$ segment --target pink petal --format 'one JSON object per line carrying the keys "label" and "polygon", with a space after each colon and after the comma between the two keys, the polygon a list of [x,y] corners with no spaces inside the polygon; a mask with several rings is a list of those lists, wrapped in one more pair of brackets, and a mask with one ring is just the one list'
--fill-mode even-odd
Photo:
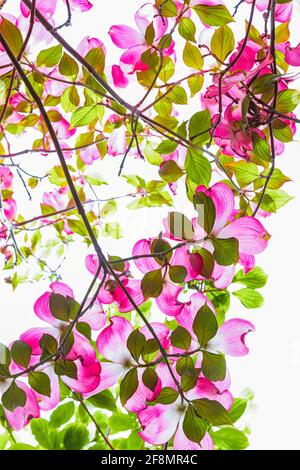
{"label": "pink petal", "polygon": [[228,238],[232,237],[236,238],[239,242],[239,251],[245,254],[249,255],[253,255],[261,253],[267,247],[270,236],[261,223],[253,217],[247,216],[234,221],[222,229],[218,234],[218,238]]}
{"label": "pink petal", "polygon": [[105,362],[101,362],[101,370],[100,383],[96,389],[91,393],[85,394],[85,397],[93,395],[98,393],[104,390],[108,389],[117,383],[123,376],[125,372],[124,366],[120,364]]}
{"label": "pink petal", "polygon": [[180,416],[176,408],[176,403],[171,405],[155,405],[142,410],[138,415],[143,430],[139,434],[143,440],[153,445],[159,445],[169,441],[175,433]]}
{"label": "pink petal", "polygon": [[110,325],[103,330],[99,335],[97,341],[97,347],[100,354],[107,359],[113,362],[121,364],[125,364],[129,361],[133,361],[132,357],[129,352],[127,348],[127,340],[130,334],[133,330],[133,328],[129,321],[122,317],[116,316],[110,317]]}
{"label": "pink petal", "polygon": [[114,44],[118,47],[124,49],[130,48],[144,43],[144,36],[139,32],[132,28],[125,25],[115,25],[110,28],[109,34]]}
{"label": "pink petal", "polygon": [[[143,258],[135,259],[134,262],[137,267],[141,272],[145,274],[151,271],[158,270],[160,266],[153,257],[147,257]],[[140,256],[147,255],[151,254],[151,241],[153,240],[147,239],[140,239],[134,246],[132,252],[132,256]]]}
{"label": "pink petal", "polygon": [[139,384],[137,389],[131,397],[126,403],[126,407],[129,411],[137,413],[146,408],[146,401],[152,402],[159,394],[161,392],[162,386],[160,379],[159,378],[154,391],[152,391],[144,385],[142,379],[142,375],[144,371],[143,369],[138,369],[138,374]]}
{"label": "pink petal", "polygon": [[216,219],[213,228],[212,233],[217,234],[224,226],[227,222],[231,214],[234,209],[234,195],[232,191],[226,184],[222,183],[216,183],[208,190],[203,187],[197,188],[197,192],[198,190],[204,191],[206,195],[210,197],[214,203],[216,211]]}
{"label": "pink petal", "polygon": [[125,153],[127,148],[126,141],[126,129],[123,125],[121,127],[114,129],[110,135],[107,144],[108,154],[114,156],[120,155]]}
{"label": "pink petal", "polygon": [[122,70],[120,66],[116,65],[113,65],[112,68],[112,72],[111,70],[114,85],[117,87],[122,88],[126,88],[128,85],[129,81],[127,77]]}
{"label": "pink petal", "polygon": [[79,359],[84,366],[89,366],[95,362],[96,358],[96,354],[94,349],[90,342],[86,338],[74,330],[74,343],[70,351],[67,356],[67,359],[73,361]]}
{"label": "pink petal", "polygon": [[294,48],[293,48],[289,46],[286,47],[285,54],[285,61],[289,64],[293,66],[299,66],[300,64],[300,44],[297,44],[299,45]]}
{"label": "pink petal", "polygon": [[[123,279],[122,283],[126,289],[127,292],[136,304],[139,305],[143,304],[145,301],[141,287],[141,283],[139,280],[127,279]],[[134,310],[134,308],[131,301],[120,286],[117,286],[113,292],[113,296],[115,301],[118,305],[119,311],[122,312],[128,312]]]}
{"label": "pink petal", "polygon": [[255,328],[253,324],[245,320],[241,319],[231,319],[224,322],[222,326],[219,329],[216,336],[209,342],[209,348],[216,352],[220,352],[234,356],[241,356],[246,355],[249,351],[248,347],[245,344],[245,338],[247,334],[251,331],[255,331]]}
{"label": "pink petal", "polygon": [[161,311],[166,314],[172,316],[176,316],[183,310],[184,304],[177,299],[182,290],[182,287],[177,286],[169,282],[165,284],[162,292],[159,297],[156,298],[156,302]]}
{"label": "pink petal", "polygon": [[74,392],[81,393],[88,393],[92,392],[99,386],[100,382],[101,365],[97,360],[92,364],[86,367],[82,365],[78,359],[75,363],[77,368],[77,380],[66,376],[62,377],[63,382],[67,384]]}
{"label": "pink petal", "polygon": [[[57,3],[57,0],[46,1],[44,0],[37,0],[36,3],[36,9],[47,19],[51,18],[53,15],[55,11]],[[20,7],[22,15],[26,17],[29,17],[30,13],[30,11],[25,5],[22,1]]]}
{"label": "pink petal", "polygon": [[[70,5],[72,10],[84,12],[89,10],[94,6],[87,0],[70,0]],[[63,0],[65,1],[67,0]]]}
{"label": "pink petal", "polygon": [[[103,309],[101,302],[97,299],[93,303],[93,304],[81,318],[80,321],[89,324],[92,330],[98,330],[102,329],[105,325],[106,321],[106,315]],[[92,298],[87,300],[87,306],[91,302]]]}

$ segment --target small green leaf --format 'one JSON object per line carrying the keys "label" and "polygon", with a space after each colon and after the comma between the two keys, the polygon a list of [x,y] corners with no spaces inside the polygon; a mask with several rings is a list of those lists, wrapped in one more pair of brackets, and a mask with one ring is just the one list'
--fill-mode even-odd
{"label": "small green leaf", "polygon": [[55,338],[48,334],[43,334],[43,335],[39,343],[42,350],[41,360],[42,358],[42,360],[48,357],[53,355],[57,352],[58,346],[58,344]]}
{"label": "small green leaf", "polygon": [[151,402],[151,404],[161,404],[166,405],[174,403],[177,399],[179,395],[177,391],[170,387],[163,387],[159,395],[155,400],[156,401]]}
{"label": "small green leaf", "polygon": [[189,332],[184,328],[180,326],[179,326],[172,332],[171,337],[171,341],[172,345],[178,348],[188,351],[189,348],[191,343],[191,336]]}
{"label": "small green leaf", "polygon": [[26,394],[23,389],[22,389],[14,382],[12,382],[12,383],[8,389],[3,393],[2,398],[2,403],[5,409],[6,409],[11,412],[13,412],[17,407],[21,407],[25,406],[27,398],[26,399]]}
{"label": "small green leaf", "polygon": [[57,45],[41,51],[38,55],[37,60],[37,66],[40,67],[53,67],[57,65],[62,55],[62,47],[61,45]]}
{"label": "small green leaf", "polygon": [[23,40],[22,35],[19,29],[11,22],[3,16],[1,16],[0,31],[7,43],[9,47],[13,53],[15,57],[17,57],[21,49],[23,44]]}
{"label": "small green leaf", "polygon": [[137,363],[146,345],[146,339],[144,335],[137,329],[134,329],[130,334],[127,340],[127,347],[130,353]]}
{"label": "small green leaf", "polygon": [[138,379],[137,370],[138,369],[134,368],[127,372],[120,385],[120,398],[122,406],[125,406],[127,402],[132,396],[136,391],[138,387]]}
{"label": "small green leaf", "polygon": [[194,5],[193,9],[198,15],[203,23],[210,26],[221,26],[229,23],[234,21],[231,15],[228,10],[225,6],[220,4],[221,5]]}
{"label": "small green leaf", "polygon": [[208,187],[210,182],[212,173],[211,166],[208,160],[202,154],[191,149],[188,150],[187,156],[185,162],[185,169],[188,176],[195,184],[199,185],[203,185]]}
{"label": "small green leaf", "polygon": [[54,317],[58,319],[63,321],[68,322],[70,315],[70,303],[68,299],[64,296],[60,294],[52,293],[50,295],[49,303],[49,307],[51,312]]}
{"label": "small green leaf", "polygon": [[144,371],[142,377],[143,384],[150,390],[153,392],[154,392],[158,383],[158,378],[157,374],[154,369],[150,368],[152,367],[147,367]]}
{"label": "small green leaf", "polygon": [[16,341],[12,344],[11,351],[11,356],[14,361],[19,365],[25,368],[27,368],[29,364],[32,352],[32,348],[26,343],[22,341]]}
{"label": "small green leaf", "polygon": [[174,160],[169,160],[165,161],[160,165],[159,174],[162,179],[167,182],[170,183],[176,182],[178,179],[182,177],[184,173]]}
{"label": "small green leaf", "polygon": [[219,426],[224,425],[232,424],[228,413],[224,407],[217,401],[211,400],[205,398],[203,399],[194,400],[192,403],[196,410],[199,415],[213,425]]}
{"label": "small green leaf", "polygon": [[204,61],[200,51],[197,46],[194,45],[187,41],[183,51],[183,60],[186,66],[192,68],[196,70],[202,70],[203,65]]}
{"label": "small green leaf", "polygon": [[52,413],[50,419],[50,425],[54,428],[58,428],[64,424],[65,424],[74,416],[75,410],[74,402],[70,401],[57,407]]}
{"label": "small green leaf", "polygon": [[237,291],[233,292],[233,296],[234,294],[246,308],[258,308],[262,306],[264,301],[264,299],[262,295],[257,291],[253,289],[248,288],[244,288]]}
{"label": "small green leaf", "polygon": [[211,49],[215,56],[222,62],[224,62],[227,56],[232,52],[234,48],[235,42],[234,36],[232,30],[228,26],[224,25],[217,29],[214,33],[212,37],[211,44]]}
{"label": "small green leaf", "polygon": [[211,240],[214,247],[214,257],[217,263],[223,266],[229,266],[235,264],[239,261],[239,244],[237,238],[219,239],[215,238]]}
{"label": "small green leaf", "polygon": [[263,270],[259,267],[254,267],[254,268],[249,271],[250,272],[245,273],[243,269],[239,270],[233,279],[233,282],[237,282],[245,285],[246,287],[254,289],[260,288],[264,287],[267,281],[267,277],[268,277]]}
{"label": "small green leaf", "polygon": [[75,363],[73,362],[62,359],[55,362],[54,369],[55,373],[59,376],[66,376],[77,380],[77,368]]}
{"label": "small green leaf", "polygon": [[76,61],[71,57],[68,54],[64,53],[60,61],[59,66],[59,71],[61,75],[71,77],[75,80],[79,72],[79,67]]}
{"label": "small green leaf", "polygon": [[198,416],[196,411],[193,406],[189,405],[184,418],[183,423],[183,431],[187,438],[191,441],[199,444],[203,438],[206,432],[207,425],[203,419]]}
{"label": "small green leaf", "polygon": [[73,129],[74,128],[88,125],[97,120],[99,115],[98,112],[98,105],[90,105],[92,106],[87,106],[81,107],[75,110],[72,115],[70,124],[70,128]]}
{"label": "small green leaf", "polygon": [[186,278],[187,274],[187,271],[185,267],[183,266],[170,265],[169,270],[169,276],[171,281],[175,283],[183,283]]}
{"label": "small green leaf", "polygon": [[236,398],[233,403],[229,411],[229,415],[232,422],[236,422],[244,413],[247,407],[247,400],[242,398]]}
{"label": "small green leaf", "polygon": [[67,450],[80,450],[84,448],[88,444],[89,440],[89,433],[87,427],[83,424],[79,424],[71,424],[65,429],[64,436],[64,445]]}
{"label": "small green leaf", "polygon": [[88,400],[91,404],[97,408],[106,409],[110,411],[116,411],[116,401],[114,397],[114,396],[110,390],[105,390],[101,392],[88,398]]}
{"label": "small green leaf", "polygon": [[182,17],[180,20],[178,27],[178,31],[181,36],[188,41],[196,42],[195,41],[196,28],[194,23],[190,18],[186,17]]}
{"label": "small green leaf", "polygon": [[189,136],[193,143],[198,145],[202,145],[203,143],[208,142],[210,138],[211,120],[210,112],[206,108],[206,110],[195,113],[191,118],[189,122]]}
{"label": "small green leaf", "polygon": [[224,356],[220,354],[214,354],[207,351],[203,351],[202,371],[206,378],[212,381],[220,381],[225,379],[226,373],[226,362]]}
{"label": "small green leaf", "polygon": [[155,270],[145,274],[141,282],[141,286],[143,294],[145,298],[146,299],[147,299],[151,297],[157,298],[161,293],[163,288],[162,279],[162,274],[161,269],[156,269],[158,270]]}
{"label": "small green leaf", "polygon": [[35,371],[28,373],[28,381],[31,388],[35,390],[37,393],[50,397],[51,393],[51,388],[50,379],[48,375],[42,372],[33,372]]}
{"label": "small green leaf", "polygon": [[244,450],[249,446],[249,442],[247,437],[244,432],[237,429],[231,428],[224,428],[212,433],[212,437],[215,444],[220,450]]}
{"label": "small green leaf", "polygon": [[205,305],[200,308],[195,317],[193,324],[193,330],[197,337],[201,347],[205,347],[208,341],[213,338],[216,334],[218,330],[218,323],[215,315],[206,303]]}
{"label": "small green leaf", "polygon": [[300,102],[300,91],[291,89],[287,89],[279,92],[277,97],[276,104],[276,110],[281,113],[287,113],[291,112],[297,107]]}

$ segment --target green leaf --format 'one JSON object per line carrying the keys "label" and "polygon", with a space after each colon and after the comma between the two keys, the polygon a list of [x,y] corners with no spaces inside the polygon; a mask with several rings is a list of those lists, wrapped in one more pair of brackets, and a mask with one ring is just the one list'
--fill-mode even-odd
{"label": "green leaf", "polygon": [[130,334],[127,340],[127,347],[130,353],[137,363],[146,345],[146,339],[144,335],[138,329],[134,329]]}
{"label": "green leaf", "polygon": [[267,281],[267,277],[268,277],[263,270],[259,267],[254,267],[254,268],[249,271],[250,272],[245,273],[243,269],[239,270],[233,279],[233,282],[238,282],[245,285],[245,286],[253,289],[260,288],[264,287]]}
{"label": "green leaf", "polygon": [[14,361],[19,365],[25,368],[27,368],[29,364],[32,352],[32,348],[26,343],[22,341],[16,341],[12,344],[11,351],[11,356]]}
{"label": "green leaf", "polygon": [[232,17],[227,8],[223,5],[214,5],[216,6],[208,5],[197,5],[192,8],[198,15],[203,23],[210,26],[221,26],[229,23],[234,21]]}
{"label": "green leaf", "polygon": [[233,171],[238,182],[241,187],[247,186],[254,181],[259,177],[259,172],[257,166],[253,163],[240,160],[241,161],[226,164],[226,167],[229,167],[231,171]]}
{"label": "green leaf", "polygon": [[193,406],[189,405],[184,417],[183,424],[183,431],[187,438],[191,441],[199,444],[203,438],[206,432],[207,426],[204,420],[199,417],[196,412]]}
{"label": "green leaf", "polygon": [[186,269],[184,266],[170,265],[169,268],[169,276],[171,281],[175,283],[183,283],[186,278],[187,274],[187,270]]}
{"label": "green leaf", "polygon": [[58,428],[64,424],[65,424],[74,416],[75,410],[74,402],[70,401],[57,407],[52,413],[50,419],[50,425],[54,428]]}
{"label": "green leaf", "polygon": [[241,431],[237,429],[231,428],[224,428],[212,433],[212,437],[216,446],[221,450],[244,450],[249,446],[249,442],[247,436]]}
{"label": "green leaf", "polygon": [[35,371],[28,373],[28,380],[30,387],[40,394],[50,397],[51,393],[51,388],[50,379],[48,375],[42,372],[33,372]]}
{"label": "green leaf", "polygon": [[62,47],[61,45],[57,45],[44,50],[43,50],[38,54],[37,61],[37,66],[40,67],[53,67],[57,65],[62,55]]}
{"label": "green leaf", "polygon": [[130,370],[129,370],[123,379],[120,385],[120,398],[122,406],[124,406],[131,397],[136,391],[138,387],[138,379],[137,370],[138,369],[134,368]]}
{"label": "green leaf", "polygon": [[23,40],[22,35],[18,28],[11,22],[3,16],[1,16],[0,31],[12,52],[13,52],[14,56],[17,57],[21,49],[23,44]]}
{"label": "green leaf", "polygon": [[203,75],[192,75],[194,76],[190,76],[187,81],[191,96],[191,98],[195,96],[202,88],[204,81]]}
{"label": "green leaf", "polygon": [[267,189],[266,194],[267,194],[271,197],[275,204],[276,210],[280,209],[281,208],[287,204],[287,203],[293,199],[293,197],[288,194],[283,190],[279,189],[280,190],[275,190]]}
{"label": "green leaf", "polygon": [[203,185],[208,187],[210,182],[212,173],[211,166],[208,160],[202,154],[195,151],[189,148],[185,162],[185,169],[188,176],[195,184],[199,185]]}
{"label": "green leaf", "polygon": [[178,31],[181,36],[188,41],[196,42],[195,41],[196,28],[194,23],[190,18],[186,17],[182,17],[180,20],[178,27]]}
{"label": "green leaf", "polygon": [[57,352],[58,346],[56,339],[50,335],[44,333],[39,343],[42,350],[41,360],[42,358],[42,360],[46,358],[53,355]]}
{"label": "green leaf", "polygon": [[214,257],[217,263],[223,266],[229,266],[235,264],[239,261],[239,244],[237,238],[219,239],[215,238],[211,240],[214,247]]}
{"label": "green leaf", "polygon": [[24,407],[26,403],[27,397],[26,399],[26,394],[23,389],[22,389],[14,382],[12,382],[12,383],[8,389],[3,393],[2,398],[2,403],[5,409],[11,412],[12,412],[18,407]]}
{"label": "green leaf", "polygon": [[196,70],[202,70],[202,69],[204,62],[203,58],[200,51],[197,46],[194,45],[189,42],[186,42],[183,52],[183,60],[186,66],[192,68]]}
{"label": "green leaf", "polygon": [[203,351],[202,371],[205,377],[212,381],[220,381],[225,379],[226,373],[226,362],[224,356],[220,354],[214,354],[207,351]]}
{"label": "green leaf", "polygon": [[11,354],[9,350],[4,344],[0,343],[0,364],[3,365],[9,366],[11,359]]}
{"label": "green leaf", "polygon": [[190,240],[194,240],[194,230],[193,226],[191,222],[185,215],[178,212],[170,212],[168,215],[168,226],[171,234],[177,239]]}
{"label": "green leaf", "polygon": [[258,308],[262,306],[264,302],[264,299],[262,295],[257,291],[253,289],[248,288],[244,288],[237,291],[233,292],[233,296],[234,294],[246,308]]}
{"label": "green leaf", "polygon": [[75,110],[72,115],[70,124],[70,128],[72,129],[78,127],[85,126],[92,123],[93,122],[98,119],[99,114],[98,113],[98,105],[94,105],[90,106],[87,106],[81,107]]}
{"label": "green leaf", "polygon": [[171,341],[172,345],[178,348],[188,351],[191,343],[191,336],[189,332],[184,328],[180,326],[179,326],[172,332],[171,337]]}
{"label": "green leaf", "polygon": [[67,450],[80,450],[84,448],[88,444],[89,440],[89,434],[88,430],[84,424],[70,424],[66,429],[64,435],[64,445]]}
{"label": "green leaf", "polygon": [[76,61],[71,57],[68,54],[64,53],[60,61],[59,66],[59,71],[61,75],[71,77],[75,80],[79,72],[79,67]]}
{"label": "green leaf", "polygon": [[300,102],[300,91],[291,89],[287,89],[279,92],[277,97],[276,104],[276,110],[281,113],[287,113],[291,112],[297,107]]}
{"label": "green leaf", "polygon": [[206,303],[205,305],[200,308],[197,313],[194,320],[193,325],[193,330],[197,337],[201,347],[205,347],[208,341],[213,338],[216,334],[218,330],[218,323],[215,315]]}
{"label": "green leaf", "polygon": [[76,86],[72,86],[64,90],[61,97],[61,104],[65,112],[70,112],[77,108],[80,102],[80,98]]}
{"label": "green leaf", "polygon": [[[97,73],[101,75],[103,73],[105,66],[105,54],[102,47],[98,47],[90,50],[85,57],[85,59],[94,69]],[[83,70],[84,75],[86,78],[89,76],[89,72],[84,69]]]}
{"label": "green leaf", "polygon": [[196,210],[198,214],[197,222],[205,231],[209,235],[213,228],[215,221],[216,215],[216,211],[214,203],[211,198],[204,193],[205,192],[200,191],[195,194],[193,198],[193,203]]}
{"label": "green leaf", "polygon": [[234,36],[232,30],[228,26],[224,25],[216,30],[212,36],[211,45],[211,49],[215,56],[222,62],[224,62],[227,56],[232,52],[234,48],[235,42]]}
{"label": "green leaf", "polygon": [[142,291],[145,299],[152,297],[156,298],[157,297],[161,294],[163,288],[162,279],[162,274],[161,269],[157,269],[148,273],[146,273],[142,279],[141,284]]}
{"label": "green leaf", "polygon": [[54,369],[56,375],[61,376],[66,376],[77,380],[77,368],[75,363],[71,361],[63,360],[63,359],[55,362]]}
{"label": "green leaf", "polygon": [[242,398],[236,398],[233,403],[229,411],[229,415],[232,422],[236,422],[244,413],[247,407],[247,400]]}
{"label": "green leaf", "polygon": [[224,425],[232,424],[228,413],[224,407],[217,401],[211,400],[205,398],[203,399],[194,400],[192,403],[196,410],[199,415],[213,425],[219,426]]}
{"label": "green leaf", "polygon": [[60,294],[52,293],[50,295],[49,303],[49,307],[51,312],[54,317],[58,319],[63,321],[68,322],[70,315],[71,308],[69,300],[64,296]]}
{"label": "green leaf", "polygon": [[169,161],[164,161],[160,166],[159,173],[160,177],[165,181],[169,183],[175,182],[180,178],[182,177],[184,173],[174,160],[167,160]]}
{"label": "green leaf", "polygon": [[179,395],[177,391],[170,387],[163,387],[159,395],[151,404],[161,404],[166,405],[174,403],[177,399]]}
{"label": "green leaf", "polygon": [[[165,240],[160,238],[157,238],[152,241],[150,248],[151,254],[157,254],[158,256],[153,257],[155,260],[159,265],[164,266],[165,264],[165,259],[168,263],[170,261],[172,257],[172,253],[170,244]],[[160,253],[166,253],[164,252],[168,252],[167,254],[159,256],[159,252]]]}
{"label": "green leaf", "polygon": [[156,7],[159,8],[160,11],[163,17],[174,17],[178,15],[176,5],[173,0],[166,0],[168,1],[162,0],[156,0]]}
{"label": "green leaf", "polygon": [[150,368],[152,367],[147,367],[144,371],[142,377],[143,384],[150,390],[153,392],[154,392],[158,383],[158,378],[157,374],[154,369]]}
{"label": "green leaf", "polygon": [[101,392],[88,398],[88,400],[91,404],[97,408],[106,409],[110,411],[116,411],[117,407],[116,406],[116,401],[114,396],[110,390],[105,390]]}
{"label": "green leaf", "polygon": [[204,143],[210,141],[211,118],[210,113],[206,108],[206,110],[195,113],[191,118],[189,122],[189,136],[193,143],[198,145],[202,145]]}

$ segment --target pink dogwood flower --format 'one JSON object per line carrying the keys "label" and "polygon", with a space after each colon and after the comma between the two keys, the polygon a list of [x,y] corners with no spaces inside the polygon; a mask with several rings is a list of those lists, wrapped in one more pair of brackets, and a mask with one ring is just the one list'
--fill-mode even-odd
{"label": "pink dogwood flower", "polygon": [[[139,433],[143,440],[153,445],[160,445],[166,443],[174,436],[174,450],[213,450],[213,441],[207,431],[200,443],[196,443],[187,438],[183,430],[183,423],[187,409],[187,405],[179,395],[177,399],[172,404],[168,405],[157,404],[153,406],[149,406],[137,414],[143,430]],[[201,399],[205,398],[210,400],[217,401],[228,410],[231,406],[233,401],[231,393],[227,390],[220,392],[216,385],[204,378],[199,378],[194,388],[185,393],[185,397],[189,400]],[[160,378],[162,383],[162,387],[170,387],[177,391],[177,388],[165,364],[161,364],[156,367],[156,372]],[[174,367],[174,374],[177,375]]]}
{"label": "pink dogwood flower", "polygon": [[[98,300],[102,303],[107,305],[108,304],[116,303],[120,312],[128,312],[134,309],[131,302],[123,290],[112,276],[108,275],[98,294]],[[119,279],[129,294],[137,305],[141,305],[145,300],[141,288],[141,282],[138,280],[132,279],[125,275],[121,275]],[[99,263],[96,255],[88,255],[85,261],[86,267],[91,274],[96,275]],[[101,269],[98,276],[101,280],[103,276],[103,271]],[[129,265],[128,262],[125,266],[125,272],[129,271]]]}

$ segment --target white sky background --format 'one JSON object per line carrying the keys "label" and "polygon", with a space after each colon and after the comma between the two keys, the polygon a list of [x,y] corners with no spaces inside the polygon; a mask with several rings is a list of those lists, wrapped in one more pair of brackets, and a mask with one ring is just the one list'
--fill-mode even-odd
{"label": "white sky background", "polygon": [[[300,408],[298,396],[300,384],[300,313],[298,303],[299,279],[298,268],[300,261],[299,249],[300,167],[299,144],[297,136],[296,142],[286,145],[286,152],[276,160],[282,171],[294,180],[283,188],[296,198],[265,222],[265,226],[272,235],[268,248],[256,261],[269,275],[269,281],[264,289],[265,305],[257,310],[245,310],[236,299],[232,299],[230,316],[246,318],[255,324],[257,331],[246,339],[251,353],[243,358],[228,359],[232,380],[232,392],[237,395],[248,386],[255,392],[254,408],[248,412],[246,422],[252,430],[250,440],[252,449],[300,449],[299,423],[300,419]],[[107,33],[111,24],[125,24],[134,26],[134,11],[143,4],[143,0],[94,0],[95,7],[88,13],[73,15],[72,28],[65,28],[61,34],[75,45],[86,35],[98,37],[105,43],[107,50],[107,66],[117,62],[121,51],[113,46]],[[32,305],[39,295],[47,289],[49,282],[21,285],[14,294],[10,287],[2,282],[0,286],[1,303],[0,318],[0,342],[8,342],[17,338],[22,331],[40,323],[34,316]],[[112,254],[129,255],[133,242],[143,235],[157,234],[161,228],[162,209],[150,209],[150,227],[143,211],[130,211],[128,220],[121,224],[126,232],[127,238],[116,242],[108,237],[100,241]],[[63,280],[71,286],[79,299],[91,279],[84,267],[85,247],[78,248],[79,243],[69,251],[67,261],[63,270]],[[122,179],[115,178],[120,160],[107,156],[103,162],[97,161],[91,170],[99,172],[114,185],[109,188],[101,186],[98,191],[99,197],[126,193],[129,189]],[[156,167],[149,169],[143,162],[128,160],[124,174],[136,173],[151,180],[157,176]],[[38,214],[38,202],[30,206],[21,187],[16,189],[20,201],[24,197],[21,212],[31,216]],[[37,156],[26,165],[36,174],[43,174],[43,161]],[[292,45],[299,43],[299,6],[297,16],[292,23]],[[136,102],[136,89],[130,88],[119,93]],[[8,0],[9,11],[13,13],[20,2],[14,0]],[[249,10],[241,8],[236,27],[238,31],[242,26],[242,13]],[[23,139],[16,143],[16,149],[30,144],[30,140]],[[178,197],[177,208],[184,210],[185,199]],[[237,0],[226,1],[227,6],[236,4]],[[117,217],[122,219],[122,210]],[[53,156],[53,164],[57,163]]]}

